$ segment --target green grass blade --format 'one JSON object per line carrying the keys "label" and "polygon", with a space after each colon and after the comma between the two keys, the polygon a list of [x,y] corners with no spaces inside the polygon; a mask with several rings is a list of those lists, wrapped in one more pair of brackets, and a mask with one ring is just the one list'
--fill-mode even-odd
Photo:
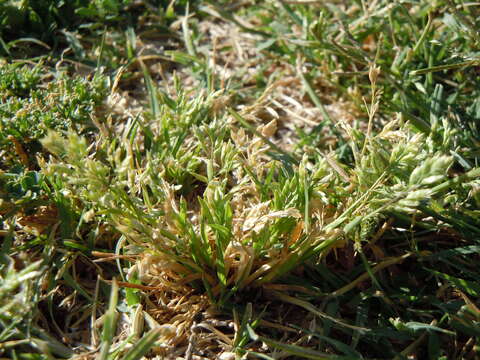
{"label": "green grass blade", "polygon": [[251,339],[255,341],[260,341],[275,349],[279,349],[287,353],[292,356],[296,356],[303,359],[322,360],[350,360],[357,359],[356,357],[352,357],[340,356],[332,355],[313,350],[312,349],[296,345],[287,344],[264,337],[257,335],[250,325],[247,325],[247,330]]}
{"label": "green grass blade", "polygon": [[480,297],[480,284],[477,282],[467,280],[460,278],[447,274],[431,269],[426,269],[430,272],[446,280],[455,286],[466,292],[470,295],[476,297]]}
{"label": "green grass blade", "polygon": [[121,360],[139,360],[154,346],[155,342],[159,339],[162,334],[164,330],[163,328],[156,328],[151,330],[132,346],[132,347],[125,355]]}
{"label": "green grass blade", "polygon": [[99,356],[99,360],[107,360],[109,355],[110,347],[112,343],[115,336],[116,330],[117,317],[116,308],[118,300],[118,294],[119,288],[115,277],[112,282],[110,298],[108,310],[105,314],[104,327],[103,327],[101,348]]}

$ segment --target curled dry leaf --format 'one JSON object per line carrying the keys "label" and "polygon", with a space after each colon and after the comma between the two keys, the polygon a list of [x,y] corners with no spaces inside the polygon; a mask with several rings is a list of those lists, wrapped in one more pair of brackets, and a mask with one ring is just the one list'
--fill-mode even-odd
{"label": "curled dry leaf", "polygon": [[244,225],[243,230],[246,231],[252,230],[258,233],[270,222],[277,219],[287,217],[301,218],[302,216],[299,210],[295,208],[287,208],[289,209],[269,213],[258,218],[248,218]]}
{"label": "curled dry leaf", "polygon": [[274,119],[262,127],[261,134],[266,137],[270,137],[274,135],[277,130],[277,121],[278,120]]}
{"label": "curled dry leaf", "polygon": [[233,274],[230,278],[237,284],[244,278],[250,274],[253,264],[253,260],[255,259],[255,255],[254,251],[252,247],[237,243],[232,242],[228,245],[224,255],[226,268],[226,273],[229,273],[230,270],[233,270]]}

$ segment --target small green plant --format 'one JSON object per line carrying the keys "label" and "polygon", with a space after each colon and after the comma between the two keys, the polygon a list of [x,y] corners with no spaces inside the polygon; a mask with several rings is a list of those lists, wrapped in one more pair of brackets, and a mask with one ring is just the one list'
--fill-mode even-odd
{"label": "small green plant", "polygon": [[34,154],[41,150],[38,140],[44,136],[49,129],[64,131],[70,128],[76,128],[79,133],[87,133],[94,128],[92,117],[99,111],[107,95],[105,78],[96,75],[91,81],[80,78],[71,78],[60,74],[57,79],[44,85],[40,84],[41,76],[47,75],[38,67],[32,67],[15,65],[3,65],[0,69],[2,76],[0,87],[1,94],[0,105],[0,150],[4,155],[0,164],[5,168],[9,164],[20,162],[27,166],[35,161]]}
{"label": "small green plant", "polygon": [[[158,261],[173,266],[178,263],[179,276],[202,281],[205,287],[220,304],[244,288],[276,281],[309,259],[327,254],[332,248],[346,239],[357,240],[362,224],[380,214],[428,214],[447,206],[440,200],[446,193],[456,197],[456,187],[471,187],[479,173],[477,169],[455,179],[449,179],[447,173],[454,159],[430,148],[434,139],[411,133],[406,124],[398,130],[393,122],[380,133],[368,139],[369,144],[362,153],[354,154],[357,161],[348,179],[331,175],[328,161],[319,158],[313,163],[304,158],[299,165],[270,159],[266,154],[269,148],[260,137],[250,138],[244,133],[228,128],[225,121],[209,120],[209,107],[212,100],[199,98],[188,101],[181,96],[175,103],[160,106],[156,117],[148,123],[127,127],[121,141],[102,145],[107,154],[89,154],[86,141],[72,132],[66,140],[53,132],[41,143],[60,160],[49,164],[43,171],[54,179],[65,179],[63,185],[87,205],[94,208],[133,243],[143,246]],[[347,181],[356,185],[356,190],[348,192],[340,190],[348,185]],[[342,209],[341,213],[328,213],[332,206]],[[366,140],[362,136],[356,149]],[[185,198],[196,192],[196,198]],[[197,212],[196,217],[191,217],[192,210]]]}
{"label": "small green plant", "polygon": [[41,299],[39,289],[41,281],[46,269],[42,260],[29,262],[14,251],[12,251],[13,240],[13,233],[11,229],[5,238],[0,251],[0,307],[1,311],[0,320],[0,343],[3,345],[0,350],[1,354],[14,357],[16,353],[25,356],[35,356],[34,353],[40,353],[47,357],[54,355],[63,358],[69,357],[73,354],[71,350],[49,335],[41,328],[37,326],[36,321],[38,313],[37,305]]}

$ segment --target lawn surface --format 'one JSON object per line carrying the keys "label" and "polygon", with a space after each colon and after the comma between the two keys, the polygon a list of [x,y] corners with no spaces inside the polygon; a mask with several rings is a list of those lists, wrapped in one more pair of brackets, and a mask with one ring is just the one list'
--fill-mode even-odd
{"label": "lawn surface", "polygon": [[480,355],[480,38],[480,4],[461,0],[291,1],[78,0],[4,1],[0,7],[0,358],[13,359],[343,359],[477,359]]}

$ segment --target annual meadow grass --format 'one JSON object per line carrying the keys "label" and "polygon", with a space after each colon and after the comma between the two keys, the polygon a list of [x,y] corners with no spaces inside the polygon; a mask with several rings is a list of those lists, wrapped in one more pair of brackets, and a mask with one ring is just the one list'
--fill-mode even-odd
{"label": "annual meadow grass", "polygon": [[[478,48],[478,5],[461,1],[251,1],[244,3],[197,2],[111,1],[65,3],[52,1],[48,9],[34,2],[1,4],[0,18],[6,26],[1,33],[5,59],[0,68],[0,214],[2,243],[0,257],[0,355],[16,359],[96,358],[103,359],[181,358],[186,359],[351,359],[386,358],[473,359],[478,357],[480,329],[478,266],[480,224]],[[15,10],[31,26],[16,30],[11,13]],[[33,29],[40,26],[50,29],[45,38],[35,37]],[[25,42],[39,45],[33,53],[22,47]],[[61,16],[67,10],[74,14],[67,24]]]}

